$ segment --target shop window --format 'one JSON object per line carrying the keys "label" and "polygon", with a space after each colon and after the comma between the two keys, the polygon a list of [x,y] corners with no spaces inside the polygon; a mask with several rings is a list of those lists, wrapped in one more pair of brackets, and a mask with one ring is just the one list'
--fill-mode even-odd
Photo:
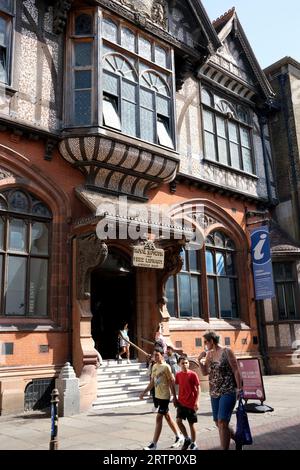
{"label": "shop window", "polygon": [[292,262],[288,263],[273,263],[274,279],[276,290],[276,296],[278,311],[278,315],[280,320],[294,320],[300,318],[299,311],[297,308],[297,284],[294,264]]}
{"label": "shop window", "polygon": [[24,316],[35,317],[48,317],[48,279],[50,255],[49,246],[52,216],[47,206],[32,195],[22,190],[14,189],[0,193],[1,204],[0,215],[0,255],[1,315],[12,317],[20,317]]}
{"label": "shop window", "polygon": [[233,319],[239,317],[238,300],[238,287],[235,258],[235,250],[234,243],[230,239],[220,232],[215,232],[206,239],[206,269],[208,290],[209,308],[209,316],[212,318],[229,318]]}

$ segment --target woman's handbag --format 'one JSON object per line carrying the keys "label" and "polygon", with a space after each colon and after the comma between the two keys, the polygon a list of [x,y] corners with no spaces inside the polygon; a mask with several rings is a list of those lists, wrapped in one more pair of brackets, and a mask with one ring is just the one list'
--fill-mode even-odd
{"label": "woman's handbag", "polygon": [[253,441],[249,424],[248,419],[247,413],[244,406],[242,397],[240,396],[238,406],[236,410],[236,418],[237,418],[235,438],[236,446],[240,448],[244,445],[252,445]]}

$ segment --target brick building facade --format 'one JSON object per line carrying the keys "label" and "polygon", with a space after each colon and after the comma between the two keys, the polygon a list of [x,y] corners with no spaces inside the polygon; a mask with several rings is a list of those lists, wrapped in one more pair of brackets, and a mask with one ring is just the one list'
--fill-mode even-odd
{"label": "brick building facade", "polygon": [[[129,322],[130,338],[146,350],[159,322],[163,323],[166,339],[193,357],[202,351],[202,334],[208,327],[219,331],[223,344],[230,345],[239,356],[258,356],[260,338],[257,324],[250,256],[250,228],[261,222],[277,202],[272,166],[268,122],[275,94],[259,65],[233,8],[212,25],[200,1],[132,0],[67,1],[0,1],[0,18],[3,35],[1,74],[0,186],[2,231],[2,269],[0,335],[0,413],[23,410],[25,392],[39,380],[45,384],[55,376],[66,361],[72,363],[80,380],[81,410],[90,406],[96,395],[96,347],[105,359],[114,357],[116,350],[116,332],[124,320]],[[148,236],[149,227],[157,230],[155,245],[165,251],[164,270],[133,268],[131,261],[134,242],[129,238],[98,239],[96,231],[99,222],[120,231],[135,226]],[[189,237],[181,232],[175,215],[180,212],[190,224],[190,233],[200,233],[205,243],[199,251],[188,250]],[[151,204],[173,207],[168,237],[163,236],[165,227],[160,220],[149,219]],[[114,211],[119,195],[143,207],[143,217],[133,213],[123,217]]]}

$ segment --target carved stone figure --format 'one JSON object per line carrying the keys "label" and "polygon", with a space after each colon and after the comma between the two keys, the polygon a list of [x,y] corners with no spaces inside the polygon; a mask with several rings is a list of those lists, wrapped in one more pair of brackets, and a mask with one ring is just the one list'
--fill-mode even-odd
{"label": "carved stone figure", "polygon": [[108,253],[108,247],[104,242],[98,239],[94,233],[78,239],[77,242],[77,298],[81,300],[90,298],[90,272],[96,267],[102,264],[106,260]]}
{"label": "carved stone figure", "polygon": [[136,18],[139,23],[143,23],[141,17],[145,17],[165,29],[166,29],[167,25],[167,16],[166,12],[167,10],[165,0],[118,0],[122,5],[129,8],[138,14]]}

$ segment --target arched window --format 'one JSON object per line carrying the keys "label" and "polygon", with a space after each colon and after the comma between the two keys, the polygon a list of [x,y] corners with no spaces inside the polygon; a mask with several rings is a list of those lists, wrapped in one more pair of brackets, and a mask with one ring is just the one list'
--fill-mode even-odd
{"label": "arched window", "polygon": [[201,293],[200,283],[201,281],[200,251],[190,251],[184,250],[182,253],[183,265],[181,272],[177,275],[169,278],[166,285],[166,294],[168,301],[168,311],[172,317],[189,318],[198,318],[202,316]]}
{"label": "arched window", "polygon": [[207,237],[206,242],[206,268],[208,289],[209,307],[209,316],[212,318],[239,318],[238,303],[238,292],[235,253],[235,246],[232,240],[220,232],[214,232]]}
{"label": "arched window", "polygon": [[248,110],[243,107],[237,107],[225,100],[215,95],[214,98],[209,91],[203,88],[201,93],[202,99],[202,110],[204,134],[204,153],[206,159],[240,170],[253,174],[254,170],[252,145],[251,140],[251,130]]}
{"label": "arched window", "polygon": [[141,136],[142,139],[153,142],[158,141],[158,143],[167,147],[174,148],[171,137],[170,118],[171,113],[170,98],[170,92],[167,84],[158,74],[150,70],[146,70],[141,76],[140,97],[140,114]]}
{"label": "arched window", "polygon": [[174,148],[171,93],[173,76],[169,69],[170,63],[170,55],[169,51],[156,42],[120,24],[115,23],[109,18],[104,17],[102,21],[103,52],[102,69],[103,105],[103,121],[104,125],[132,136],[170,148]]}
{"label": "arched window", "polygon": [[113,53],[105,56],[103,62],[103,117],[105,125],[136,137],[137,133],[136,106],[137,108],[137,74],[130,62],[120,54]]}
{"label": "arched window", "polygon": [[1,315],[10,316],[48,317],[48,280],[50,252],[49,247],[52,214],[45,204],[26,191],[18,189],[11,189],[0,194],[0,255]]}

